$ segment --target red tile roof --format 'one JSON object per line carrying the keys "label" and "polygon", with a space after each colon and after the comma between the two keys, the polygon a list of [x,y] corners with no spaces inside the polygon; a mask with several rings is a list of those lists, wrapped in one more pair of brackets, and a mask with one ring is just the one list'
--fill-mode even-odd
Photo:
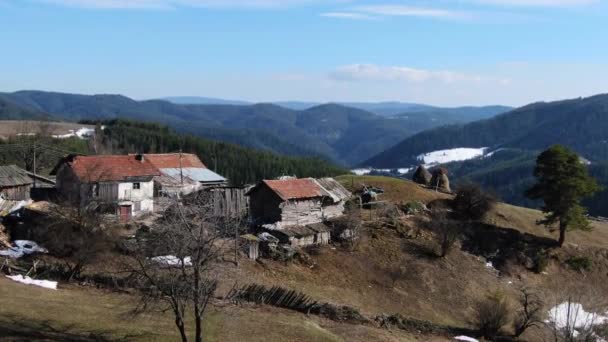
{"label": "red tile roof", "polygon": [[184,168],[188,167],[199,168],[207,168],[195,154],[183,153],[181,155],[181,166],[180,163],[180,153],[171,153],[169,154],[145,154],[143,159],[147,159],[154,166],[159,169],[166,168],[180,168],[180,166]]}
{"label": "red tile roof", "polygon": [[296,179],[274,180],[264,180],[263,182],[280,197],[285,201],[293,199],[300,199],[320,197],[326,196],[322,190],[314,180],[309,178],[304,179]]}
{"label": "red tile roof", "polygon": [[66,161],[81,181],[86,182],[109,181],[116,181],[127,180],[139,177],[148,177],[160,175],[158,171],[154,165],[145,159],[142,161],[137,159],[137,155],[99,155],[95,156],[74,156],[73,159]]}

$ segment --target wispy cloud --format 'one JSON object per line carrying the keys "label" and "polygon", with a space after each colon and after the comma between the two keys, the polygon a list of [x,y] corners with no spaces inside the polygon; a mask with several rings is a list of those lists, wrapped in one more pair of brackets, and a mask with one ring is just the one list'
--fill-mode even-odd
{"label": "wispy cloud", "polygon": [[441,19],[464,19],[471,18],[472,14],[468,12],[444,9],[427,7],[419,7],[403,5],[368,5],[366,6],[356,6],[352,8],[354,12],[364,13],[368,15],[395,16],[423,17]]}
{"label": "wispy cloud", "polygon": [[440,70],[430,70],[413,68],[405,66],[383,66],[372,64],[352,64],[339,67],[329,73],[329,78],[338,81],[371,81],[386,82],[397,81],[418,82],[439,81],[443,83],[451,83],[459,81],[481,81],[482,77],[452,71]]}
{"label": "wispy cloud", "polygon": [[336,18],[342,19],[361,20],[376,20],[379,18],[366,14],[362,13],[350,12],[324,12],[326,13],[322,13],[319,15],[323,17]]}
{"label": "wispy cloud", "polygon": [[474,2],[480,4],[489,5],[512,6],[539,7],[565,7],[586,6],[600,3],[600,0],[469,0],[469,2]]}
{"label": "wispy cloud", "polygon": [[220,8],[278,8],[310,4],[320,2],[317,0],[31,0],[33,1],[49,3],[63,6],[84,8],[101,9],[160,9],[182,7],[197,7]]}

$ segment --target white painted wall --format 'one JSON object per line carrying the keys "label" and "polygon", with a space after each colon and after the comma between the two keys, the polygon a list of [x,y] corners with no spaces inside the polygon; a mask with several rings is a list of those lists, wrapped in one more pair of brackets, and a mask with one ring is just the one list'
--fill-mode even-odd
{"label": "white painted wall", "polygon": [[[152,180],[148,182],[140,182],[140,189],[133,189],[133,183],[137,182],[131,182],[119,183],[118,188],[118,200],[125,202],[127,201],[132,202],[141,202],[141,212],[153,211],[153,206],[154,184]],[[136,208],[133,205],[133,213],[137,214]]]}

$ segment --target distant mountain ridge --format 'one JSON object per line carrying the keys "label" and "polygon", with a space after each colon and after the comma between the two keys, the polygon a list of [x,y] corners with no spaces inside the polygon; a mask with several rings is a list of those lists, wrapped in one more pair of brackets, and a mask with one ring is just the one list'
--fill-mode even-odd
{"label": "distant mountain ridge", "polygon": [[121,95],[110,94],[84,95],[37,91],[19,91],[12,93],[0,93],[0,98],[11,106],[0,118],[28,119],[42,115],[61,120],[72,121],[97,119],[101,120],[121,118],[165,124],[181,132],[287,155],[308,156],[319,156],[344,165],[354,165],[390,147],[406,137],[426,129],[455,122],[461,122],[462,116],[449,114],[439,115],[434,119],[425,119],[425,114],[419,114],[416,120],[405,117],[384,117],[371,112],[338,104],[322,104],[303,110],[294,110],[274,104],[177,104],[162,100],[137,101]]}
{"label": "distant mountain ridge", "polygon": [[542,150],[555,143],[560,143],[570,147],[590,160],[608,160],[608,95],[604,94],[586,98],[549,102],[534,103],[491,118],[462,125],[455,125],[437,128],[422,132],[409,137],[393,147],[361,164],[377,167],[399,167],[415,163],[418,155],[427,152],[458,147],[487,147],[491,150],[503,147],[516,148],[524,150]]}
{"label": "distant mountain ridge", "polygon": [[[271,101],[258,103],[271,103],[286,108],[296,110],[304,110],[325,104],[333,103],[368,111],[383,116],[395,116],[407,113],[448,113],[465,115],[469,116],[468,120],[476,120],[493,116],[513,109],[513,107],[496,105],[481,106],[441,107],[430,105],[395,101],[373,102],[332,102],[328,103],[305,101]],[[160,99],[177,104],[217,104],[250,105],[257,103],[255,102],[245,101],[193,96],[180,96],[176,97],[165,97]]]}

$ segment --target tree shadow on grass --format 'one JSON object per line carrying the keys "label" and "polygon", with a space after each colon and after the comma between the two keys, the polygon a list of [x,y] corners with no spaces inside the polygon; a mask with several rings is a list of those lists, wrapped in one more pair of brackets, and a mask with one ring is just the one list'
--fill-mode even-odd
{"label": "tree shadow on grass", "polygon": [[110,331],[97,330],[89,331],[80,328],[74,324],[63,324],[49,320],[33,320],[15,315],[5,314],[0,314],[0,340],[5,341],[57,341],[80,342],[100,342],[131,341],[137,339],[145,339],[146,334],[117,335]]}
{"label": "tree shadow on grass", "polygon": [[441,259],[440,258],[437,253],[436,248],[426,241],[421,241],[407,240],[402,243],[401,248],[403,252],[408,253],[417,257],[426,259],[431,260]]}

